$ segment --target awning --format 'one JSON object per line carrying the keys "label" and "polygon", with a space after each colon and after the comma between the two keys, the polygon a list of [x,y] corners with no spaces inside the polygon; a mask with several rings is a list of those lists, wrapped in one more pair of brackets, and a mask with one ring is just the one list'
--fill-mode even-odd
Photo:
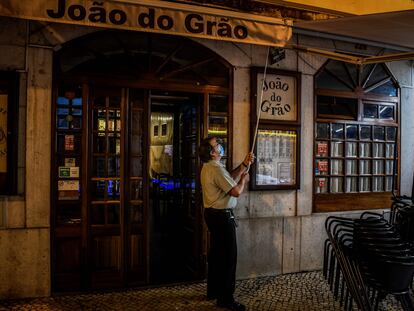
{"label": "awning", "polygon": [[194,5],[181,4],[168,1],[148,0],[107,0],[103,1],[83,0],[37,0],[33,2],[18,0],[0,0],[0,16],[4,16],[41,21],[107,28],[111,28],[151,32],[227,41],[282,47],[292,36],[292,21],[283,19],[243,13]]}
{"label": "awning", "polygon": [[307,34],[315,36],[331,38],[361,43],[371,44],[399,51],[398,53],[389,54],[369,57],[357,57],[331,51],[325,51],[309,47],[298,47],[304,51],[312,52],[332,58],[339,57],[338,59],[351,62],[365,64],[369,63],[394,61],[414,58],[414,10],[346,17],[334,19],[305,22],[299,22],[294,24],[294,33]]}

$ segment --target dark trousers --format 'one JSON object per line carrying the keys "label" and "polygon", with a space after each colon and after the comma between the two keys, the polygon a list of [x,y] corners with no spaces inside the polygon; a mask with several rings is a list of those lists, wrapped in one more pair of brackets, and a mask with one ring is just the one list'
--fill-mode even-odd
{"label": "dark trousers", "polygon": [[233,215],[229,210],[219,210],[207,208],[204,213],[206,223],[210,233],[210,248],[208,256],[208,268],[207,291],[207,296],[217,298],[218,302],[225,303],[234,301],[233,295],[235,290],[235,279],[237,259],[237,248],[235,223]]}

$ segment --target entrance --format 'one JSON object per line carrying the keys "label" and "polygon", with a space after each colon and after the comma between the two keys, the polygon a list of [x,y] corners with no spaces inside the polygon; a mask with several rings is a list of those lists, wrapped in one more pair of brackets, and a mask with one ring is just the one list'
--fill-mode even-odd
{"label": "entrance", "polygon": [[195,223],[197,216],[197,195],[199,191],[199,186],[196,178],[198,163],[196,152],[200,135],[200,114],[203,98],[200,94],[164,92],[151,92],[150,143],[150,159],[149,163],[151,224],[150,226],[151,282],[160,283],[194,280],[198,274],[197,253],[195,241],[201,230]]}
{"label": "entrance", "polygon": [[111,288],[199,280],[205,276],[206,264],[206,231],[203,225],[197,147],[201,139],[210,135],[220,136],[227,146],[224,160],[231,167],[231,140],[229,135],[231,107],[229,93],[230,67],[208,49],[188,39],[130,32],[104,31],[68,43],[56,55],[56,87],[53,106],[54,136],[52,140],[51,260],[52,266],[52,290],[56,292]]}

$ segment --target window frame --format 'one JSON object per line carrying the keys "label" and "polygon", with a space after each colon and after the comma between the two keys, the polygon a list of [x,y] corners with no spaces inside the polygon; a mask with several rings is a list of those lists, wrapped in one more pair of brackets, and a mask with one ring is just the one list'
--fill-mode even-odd
{"label": "window frame", "polygon": [[7,169],[5,183],[4,185],[0,185],[0,195],[16,195],[17,193],[18,150],[18,140],[19,118],[19,73],[10,71],[0,71],[0,89],[4,89],[7,93],[8,96],[7,111]]}
{"label": "window frame", "polygon": [[[319,71],[314,77],[314,124],[313,147],[312,182],[313,206],[313,212],[326,212],[370,209],[389,208],[391,204],[391,197],[390,192],[385,190],[385,178],[383,181],[382,192],[373,191],[370,185],[370,192],[361,192],[358,186],[358,181],[356,192],[345,192],[345,179],[343,179],[342,192],[338,193],[330,193],[330,182],[326,181],[328,189],[326,193],[317,193],[316,187],[317,179],[325,176],[316,174],[316,160],[318,160],[316,143],[320,140],[317,136],[317,123],[342,124],[351,124],[358,125],[358,131],[361,125],[368,125],[372,127],[372,132],[375,126],[383,126],[386,132],[386,127],[392,127],[396,128],[397,133],[393,148],[397,148],[397,155],[400,154],[400,126],[399,122],[400,118],[400,88],[397,82],[388,69],[386,65],[380,64],[387,71],[397,90],[397,96],[389,96],[376,94],[368,92],[366,94],[363,89],[367,82],[360,81],[359,85],[355,85],[354,91],[344,91],[322,88],[318,89],[316,81],[319,75],[324,69],[329,60]],[[317,99],[320,95],[348,98],[353,98],[358,100],[356,119],[340,118],[318,117],[318,104]],[[368,118],[364,118],[364,103],[377,105],[377,113],[379,113],[379,106],[384,105],[389,105],[393,107],[393,119]],[[394,181],[394,190],[397,194],[400,188],[399,184],[400,180],[400,163],[398,155],[396,161],[396,175]],[[331,157],[330,148],[328,148],[328,167],[328,174],[330,177],[330,161],[336,157]],[[343,176],[345,176],[346,162],[347,157],[344,152],[343,157]],[[333,140],[330,132],[326,140],[329,146]],[[371,154],[370,158],[371,166],[376,158]],[[370,175],[371,183],[376,174],[371,171]],[[358,146],[361,141],[358,133],[356,141]],[[369,141],[373,145],[376,141],[373,136]],[[358,179],[365,176],[359,174],[359,168],[357,171]],[[384,158],[384,177],[385,173],[386,158]],[[387,140],[385,136],[383,143],[385,147]],[[344,133],[344,147],[347,140]],[[356,160],[360,160],[358,150]]]}
{"label": "window frame", "polygon": [[[294,168],[295,182],[290,184],[261,185],[257,184],[258,166],[256,160],[251,167],[251,176],[249,184],[249,190],[253,191],[270,190],[295,190],[300,189],[300,173],[301,167],[300,163],[301,131],[301,72],[284,70],[269,68],[266,72],[266,79],[270,76],[276,76],[287,77],[293,79],[295,88],[293,92],[293,100],[292,104],[295,105],[296,114],[293,120],[285,120],[282,118],[278,120],[267,118],[262,118],[262,113],[258,126],[258,130],[267,130],[292,131],[296,132],[295,160],[294,158],[295,165]],[[255,132],[258,112],[257,111],[257,104],[260,94],[258,94],[259,73],[264,75],[264,67],[251,67],[250,77],[251,87],[251,97],[250,128],[251,140],[253,143]],[[258,140],[256,139],[253,149],[255,154],[257,154]],[[285,100],[282,95],[282,101]]]}

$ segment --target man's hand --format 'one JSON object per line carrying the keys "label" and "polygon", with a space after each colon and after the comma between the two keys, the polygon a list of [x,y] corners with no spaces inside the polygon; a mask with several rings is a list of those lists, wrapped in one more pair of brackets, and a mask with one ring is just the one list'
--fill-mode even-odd
{"label": "man's hand", "polygon": [[245,157],[245,159],[243,161],[244,166],[246,166],[246,167],[251,165],[254,161],[255,156],[254,155],[252,152],[249,152]]}

